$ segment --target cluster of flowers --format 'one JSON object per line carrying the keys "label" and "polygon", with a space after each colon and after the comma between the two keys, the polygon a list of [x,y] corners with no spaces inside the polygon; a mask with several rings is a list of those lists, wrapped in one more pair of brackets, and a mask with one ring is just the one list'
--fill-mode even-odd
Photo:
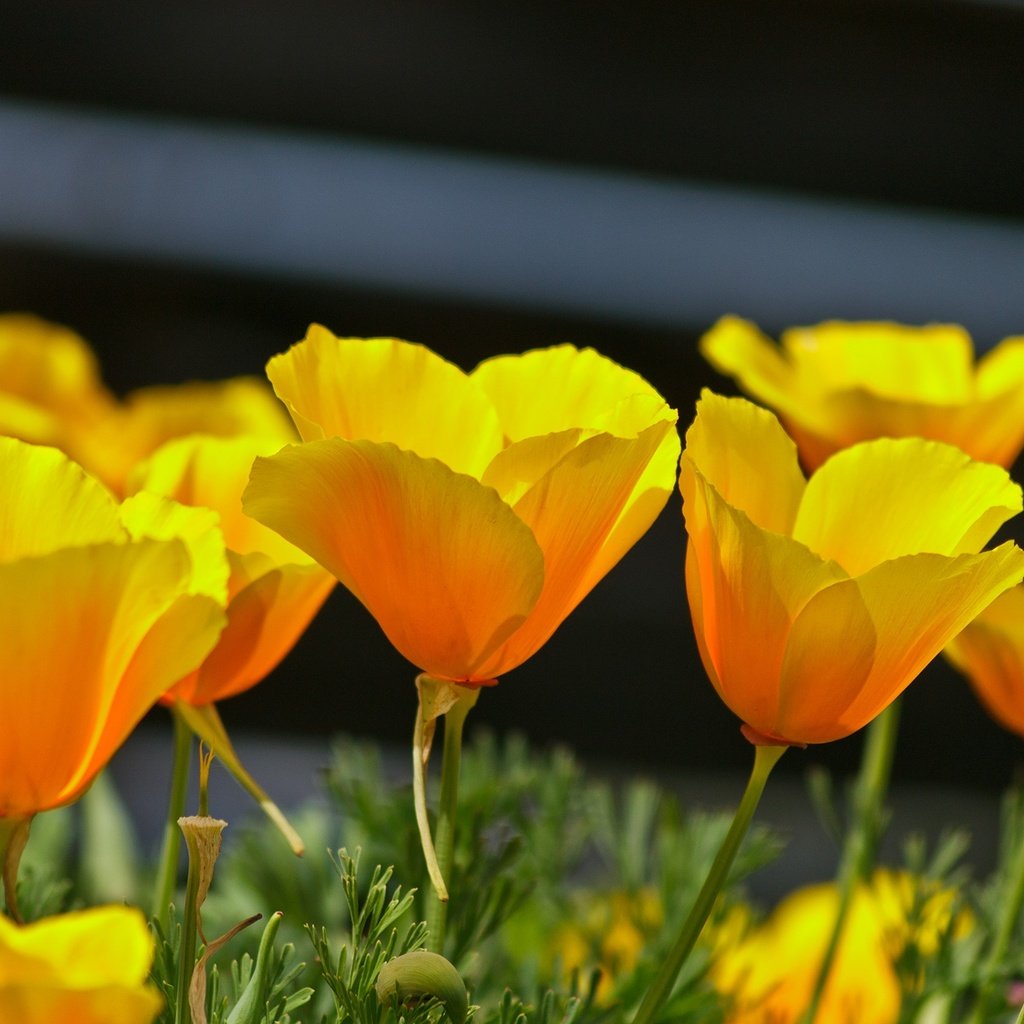
{"label": "cluster of flowers", "polygon": [[[1024,443],[1024,339],[1008,339],[974,369],[970,341],[959,329],[833,324],[787,334],[781,351],[744,321],[725,319],[702,342],[708,359],[781,414],[705,391],[681,452],[675,412],[647,381],[594,352],[566,346],[489,359],[468,374],[421,346],[390,339],[342,340],[320,326],[266,367],[273,391],[252,380],[142,390],[118,401],[103,388],[90,350],[73,332],[27,316],[0,317],[0,853],[9,914],[15,919],[18,861],[34,814],[77,800],[152,705],[161,701],[230,759],[214,704],[261,681],[291,648],[338,580],[366,606],[397,650],[419,669],[423,751],[430,750],[430,723],[528,659],[655,520],[679,482],[689,540],[684,577],[700,653],[712,683],[759,751],[825,742],[848,735],[876,718],[942,649],[964,667],[998,718],[1023,734],[1024,554],[1012,543],[982,551],[1001,524],[1021,510],[1021,491],[1005,471]],[[140,914],[104,909],[24,925],[0,916],[0,1020],[151,1021],[161,1000],[144,982],[152,946]],[[736,961],[715,974],[741,1012],[779,987]]]}

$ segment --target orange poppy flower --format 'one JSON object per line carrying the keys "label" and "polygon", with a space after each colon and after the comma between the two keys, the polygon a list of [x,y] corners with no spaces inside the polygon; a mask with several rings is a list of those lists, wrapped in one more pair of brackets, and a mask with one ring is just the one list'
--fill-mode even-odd
{"label": "orange poppy flower", "polygon": [[146,982],[154,951],[154,941],[141,913],[132,907],[110,906],[54,916],[21,926],[0,915],[0,1020],[28,1024],[149,1024],[160,1011],[164,1003],[154,987]]}
{"label": "orange poppy flower", "polygon": [[999,723],[1012,732],[1024,737],[1024,587],[1019,586],[1004,593],[991,604],[946,646],[944,653],[950,662],[966,675],[983,705]]}
{"label": "orange poppy flower", "polygon": [[857,442],[877,437],[917,436],[952,443],[976,459],[1009,467],[1024,446],[1024,335],[1005,339],[975,365],[970,335],[956,325],[908,326],[882,322],[832,322],[784,331],[778,347],[747,320],[725,316],[701,340],[701,351],[716,369],[735,378],[746,393],[776,411],[799,446],[805,465],[814,469],[832,453]]}
{"label": "orange poppy flower", "polygon": [[6,819],[19,820],[78,798],[143,716],[169,686],[192,670],[211,650],[224,624],[223,606],[227,567],[222,541],[210,515],[142,495],[119,506],[108,491],[57,450],[0,437],[0,740],[0,847]]}
{"label": "orange poppy flower", "polygon": [[142,490],[163,495],[183,504],[214,510],[225,540],[230,570],[227,587],[227,625],[214,649],[200,666],[174,685],[163,698],[166,703],[176,699],[198,706],[227,698],[257,684],[291,650],[336,583],[333,577],[298,549],[242,512],[241,499],[254,457],[274,453],[285,441],[271,437],[242,436],[230,438],[197,435],[170,441],[131,474],[128,492]]}
{"label": "orange poppy flower", "polygon": [[705,391],[686,439],[680,481],[687,532],[686,582],[694,628],[704,666],[723,701],[743,720],[751,737],[777,743],[802,744],[836,740],[862,727],[884,709],[970,620],[1024,575],[1024,553],[1011,544],[977,553],[1003,522],[1021,510],[1021,491],[1001,468],[974,462],[952,446],[916,439],[882,439],[853,446],[833,456],[807,481],[800,472],[795,446],[772,414],[741,399],[726,399]]}
{"label": "orange poppy flower", "polygon": [[341,339],[314,325],[303,342],[270,361],[267,374],[290,411],[305,443],[256,460],[243,504],[247,513],[276,531],[328,568],[369,609],[397,650],[436,679],[485,685],[526,660],[653,522],[672,488],[678,454],[674,412],[645,380],[594,352],[565,346],[487,360],[469,375],[423,347],[391,339]]}

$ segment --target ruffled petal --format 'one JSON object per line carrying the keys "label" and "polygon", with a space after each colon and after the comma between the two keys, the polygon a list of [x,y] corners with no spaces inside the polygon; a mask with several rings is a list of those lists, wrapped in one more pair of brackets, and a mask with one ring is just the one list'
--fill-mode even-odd
{"label": "ruffled petal", "polygon": [[7,437],[0,437],[0,561],[42,555],[64,547],[125,539],[127,535],[119,521],[117,503],[108,491],[58,450],[29,444]]}
{"label": "ruffled petal", "polygon": [[437,458],[454,470],[478,477],[504,443],[495,409],[481,388],[461,370],[423,346],[388,338],[362,339],[338,338],[320,325],[311,325],[305,340],[270,360],[266,371],[278,395],[287,405],[304,440],[333,437],[391,443],[425,457]]}
{"label": "ruffled petal", "polygon": [[[584,440],[562,458],[516,502],[515,513],[531,530],[544,555],[544,590],[528,619],[480,671],[496,677],[521,663],[535,652],[613,564],[606,546],[613,531],[632,500],[647,467],[667,434],[675,430],[671,421],[654,424],[633,440],[602,434]],[[664,490],[656,511],[647,505],[646,512],[660,511],[668,491]]]}
{"label": "ruffled petal", "polygon": [[[550,434],[576,427],[599,429],[617,433],[607,422],[608,413],[633,396],[644,396],[664,407],[664,401],[654,388],[638,374],[588,348],[581,350],[567,344],[516,355],[504,355],[485,360],[470,374],[488,396],[496,409],[506,438],[513,442],[532,436]],[[629,425],[619,436],[635,436],[651,419]]]}
{"label": "ruffled petal", "polygon": [[972,462],[962,451],[947,445],[910,438],[873,440],[835,454],[810,478],[793,529],[793,536],[825,558],[839,562],[853,576],[887,560],[910,554],[930,552],[948,555],[980,550],[1002,523],[1021,510],[1021,490],[1000,467]]}
{"label": "ruffled petal", "polygon": [[539,598],[544,579],[544,557],[531,531],[493,489],[438,462],[388,444],[334,438],[286,448],[272,457],[257,459],[242,503],[247,513],[283,535],[331,571],[372,613],[394,646],[416,666],[434,676],[457,681],[480,680],[479,666],[521,625]]}
{"label": "ruffled petal", "polygon": [[790,534],[806,484],[798,464],[796,447],[772,414],[742,399],[725,398],[704,389],[698,403],[696,418],[686,434],[686,457],[728,504],[743,512],[760,528],[783,534]]}

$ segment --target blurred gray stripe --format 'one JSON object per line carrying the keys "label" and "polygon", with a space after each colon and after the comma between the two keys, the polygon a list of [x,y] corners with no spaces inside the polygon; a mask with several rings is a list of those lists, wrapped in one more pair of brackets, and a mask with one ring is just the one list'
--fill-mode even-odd
{"label": "blurred gray stripe", "polygon": [[915,212],[536,165],[419,149],[178,122],[87,114],[14,102],[0,102],[0,239],[47,243],[99,253],[161,257],[192,264],[272,273],[672,327],[703,327],[727,310],[754,318],[770,329],[832,317],[961,321],[986,345],[1009,333],[1024,333],[1024,225],[948,214]]}

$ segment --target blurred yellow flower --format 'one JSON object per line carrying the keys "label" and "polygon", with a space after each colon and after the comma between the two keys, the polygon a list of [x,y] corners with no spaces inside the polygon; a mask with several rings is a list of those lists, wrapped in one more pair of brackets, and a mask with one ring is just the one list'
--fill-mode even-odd
{"label": "blurred yellow flower", "polygon": [[973,462],[952,446],[916,439],[882,439],[857,445],[833,456],[807,482],[799,470],[795,446],[773,415],[742,399],[726,399],[705,391],[686,439],[680,479],[687,533],[686,579],[692,619],[703,663],[721,699],[744,721],[746,734],[756,742],[800,744],[826,742],[850,734],[879,714],[968,622],[1024,575],[1024,554],[1011,543],[978,554],[1000,524],[1021,510],[1021,491],[1000,467]]}
{"label": "blurred yellow flower", "polygon": [[88,437],[115,407],[114,398],[103,385],[94,354],[86,342],[71,330],[29,314],[0,314],[0,433],[34,443],[56,446],[80,461],[88,444]]}
{"label": "blurred yellow flower", "polygon": [[0,1021],[22,1024],[149,1024],[161,1010],[164,1001],[146,980],[154,952],[154,941],[139,910],[114,905],[47,918],[28,925],[18,925],[0,914]]}
{"label": "blurred yellow flower", "polygon": [[145,491],[163,495],[185,505],[213,510],[227,546],[230,571],[227,587],[227,625],[216,646],[202,664],[173,686],[164,700],[178,699],[200,706],[237,694],[261,681],[292,648],[335,584],[334,577],[274,532],[242,513],[241,498],[254,457],[276,452],[287,438],[243,436],[230,438],[194,435],[167,442],[129,476],[128,492]]}
{"label": "blurred yellow flower", "polygon": [[328,568],[371,612],[395,647],[411,662],[434,677],[458,683],[487,684],[527,659],[652,523],[672,490],[679,445],[674,412],[645,380],[594,352],[565,346],[487,360],[469,375],[421,346],[390,339],[341,339],[314,325],[303,342],[270,361],[267,374],[290,411],[305,443],[256,461],[243,504],[247,513],[276,531]]}
{"label": "blurred yellow flower", "polygon": [[953,889],[944,887],[934,880],[916,876],[906,871],[877,869],[871,877],[871,887],[889,956],[894,961],[911,945],[925,958],[934,956],[944,935],[948,934],[959,939],[973,931],[974,919],[969,909],[958,905],[957,893]]}
{"label": "blurred yellow flower", "polygon": [[222,542],[211,515],[143,496],[119,506],[110,493],[57,450],[0,437],[0,710],[0,834],[6,819],[20,819],[76,799],[162,693],[204,659],[222,630],[227,566]]}
{"label": "blurred yellow flower", "polygon": [[[712,963],[708,976],[727,1002],[726,1024],[798,1024],[807,1008],[838,910],[838,892],[833,884],[823,884],[800,889],[781,902],[768,920],[737,944],[726,948]],[[898,1019],[901,1000],[899,981],[884,947],[884,929],[874,897],[864,886],[855,891],[844,929],[814,1024],[894,1024]]]}
{"label": "blurred yellow flower", "polygon": [[1018,586],[1002,595],[990,605],[947,645],[944,652],[950,662],[966,675],[983,705],[1002,726],[1024,738],[1024,587]]}
{"label": "blurred yellow flower", "polygon": [[854,443],[876,437],[918,436],[952,443],[976,459],[1009,467],[1024,445],[1024,335],[1007,338],[975,364],[971,338],[962,328],[952,325],[907,326],[888,322],[832,322],[784,331],[779,348],[749,321],[725,316],[701,339],[701,351],[717,370],[734,378],[750,396],[774,409],[797,442],[805,465],[815,469],[832,453]]}

